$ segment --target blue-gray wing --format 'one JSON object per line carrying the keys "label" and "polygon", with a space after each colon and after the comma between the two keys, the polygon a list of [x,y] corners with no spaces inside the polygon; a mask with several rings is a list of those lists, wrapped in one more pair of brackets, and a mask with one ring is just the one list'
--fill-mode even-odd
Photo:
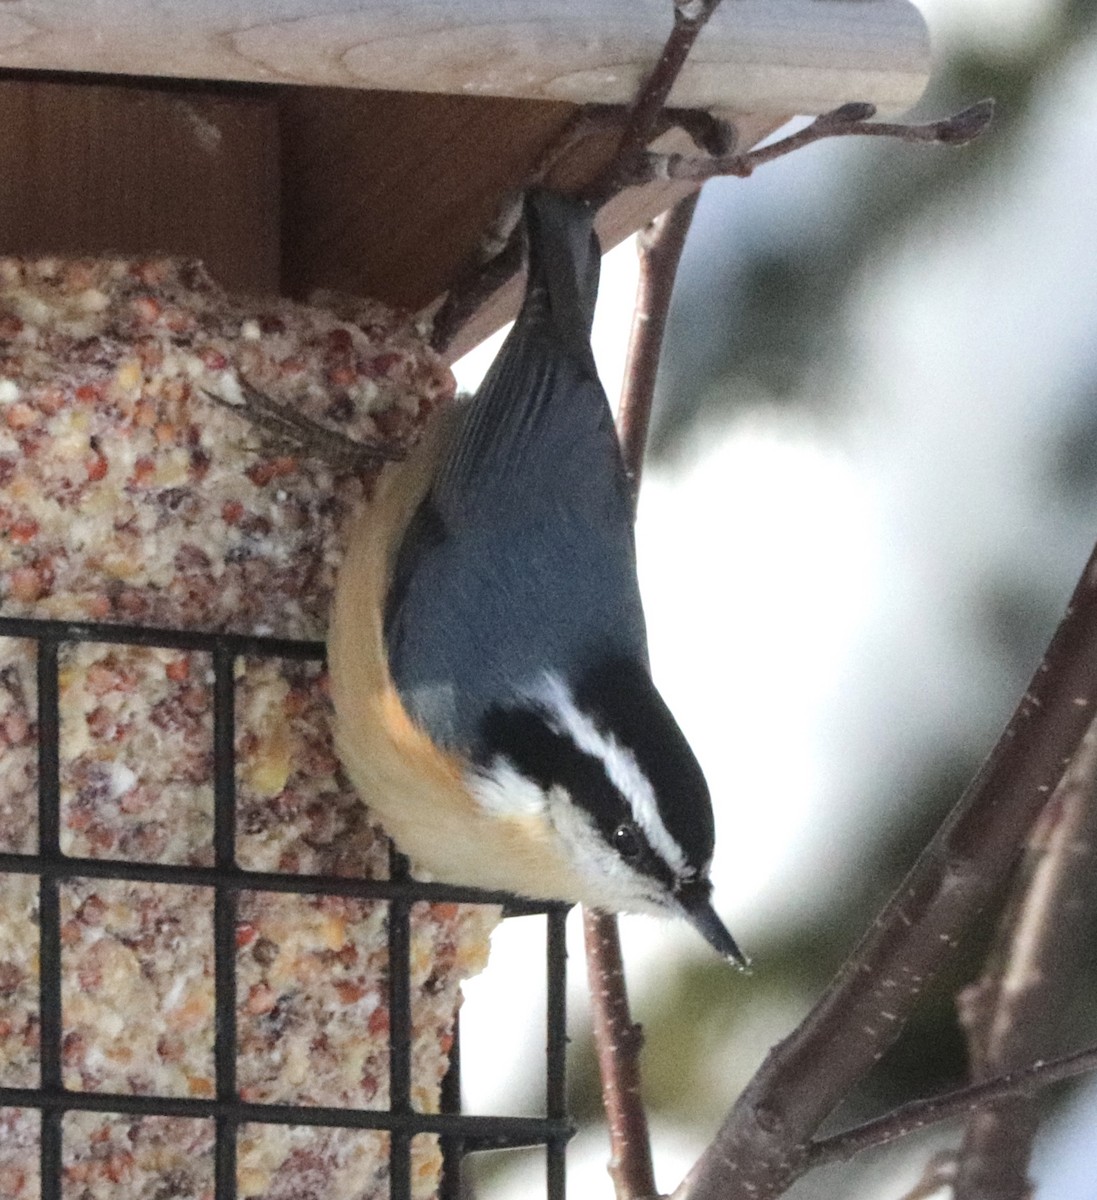
{"label": "blue-gray wing", "polygon": [[491,708],[535,688],[547,670],[573,680],[599,655],[621,655],[646,663],[646,635],[636,576],[631,501],[605,392],[586,363],[563,351],[551,329],[519,322],[458,428],[451,453],[409,527],[396,562],[386,615],[386,634],[391,674],[408,710],[440,744],[476,756],[482,719]]}
{"label": "blue-gray wing", "polygon": [[386,638],[392,678],[410,712],[440,744],[477,756],[482,718],[491,710],[540,685],[549,671],[572,683],[600,656],[621,656],[646,665],[646,636],[637,583],[630,497],[610,409],[596,373],[589,340],[601,258],[590,209],[583,203],[547,192],[533,192],[526,201],[530,264],[524,307],[495,362],[463,416],[438,476],[412,521],[398,553],[386,611]]}

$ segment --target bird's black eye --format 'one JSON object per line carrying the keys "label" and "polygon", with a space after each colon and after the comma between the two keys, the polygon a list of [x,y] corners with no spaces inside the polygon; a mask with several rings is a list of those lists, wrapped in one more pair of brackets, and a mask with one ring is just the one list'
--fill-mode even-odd
{"label": "bird's black eye", "polygon": [[635,860],[640,856],[642,848],[640,837],[634,825],[624,822],[615,829],[613,837],[614,848],[625,860]]}

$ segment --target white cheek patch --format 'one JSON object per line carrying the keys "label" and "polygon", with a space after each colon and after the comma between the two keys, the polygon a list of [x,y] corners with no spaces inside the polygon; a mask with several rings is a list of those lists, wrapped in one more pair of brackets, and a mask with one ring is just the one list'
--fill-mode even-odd
{"label": "white cheek patch", "polygon": [[615,912],[630,911],[666,916],[668,911],[647,879],[633,870],[616,854],[605,845],[590,819],[574,802],[565,788],[556,785],[546,792],[537,784],[520,773],[504,757],[497,757],[487,769],[467,772],[466,782],[475,799],[485,811],[503,817],[546,815],[558,841],[558,852],[585,884],[582,896],[573,897],[588,905]]}
{"label": "white cheek patch", "polygon": [[531,697],[545,706],[558,725],[560,733],[566,733],[578,749],[602,762],[608,779],[626,799],[636,822],[657,854],[679,876],[686,872],[686,858],[681,848],[667,829],[660,815],[652,786],[629,749],[620,745],[612,736],[603,734],[585,713],[577,708],[569,690],[558,676],[546,672],[542,686]]}
{"label": "white cheek patch", "polygon": [[467,772],[466,781],[476,800],[484,810],[502,816],[532,815],[546,811],[546,795],[539,785],[516,770],[512,764],[502,757],[497,757],[486,770]]}

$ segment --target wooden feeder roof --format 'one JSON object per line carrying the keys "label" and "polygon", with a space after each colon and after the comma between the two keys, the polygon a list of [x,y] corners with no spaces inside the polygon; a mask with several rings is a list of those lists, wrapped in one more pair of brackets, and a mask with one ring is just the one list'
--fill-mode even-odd
{"label": "wooden feeder roof", "polygon": [[[671,23],[671,0],[315,0],[195,0],[168,6],[149,0],[113,0],[109,5],[59,5],[48,0],[8,0],[0,15],[0,252],[167,253],[202,257],[226,288],[305,295],[319,287],[369,295],[416,310],[443,294],[508,191],[517,187],[580,103],[625,104],[657,58]],[[714,110],[735,121],[747,146],[797,114],[815,114],[853,99],[871,101],[886,115],[914,104],[927,80],[928,50],[924,22],[909,0],[730,0],[718,9],[695,47],[670,100],[676,106]],[[660,183],[629,191],[606,207],[599,227],[607,247],[641,226],[690,187]],[[591,138],[567,162],[574,183],[590,177],[610,153],[610,138]],[[459,354],[511,315],[514,291],[491,306],[450,352]]]}

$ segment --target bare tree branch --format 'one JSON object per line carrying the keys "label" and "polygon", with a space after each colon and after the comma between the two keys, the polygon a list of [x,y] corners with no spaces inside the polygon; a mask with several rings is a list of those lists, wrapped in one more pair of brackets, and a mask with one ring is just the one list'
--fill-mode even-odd
{"label": "bare tree branch", "polygon": [[[640,1200],[656,1194],[646,1113],[642,1102],[639,1057],[643,1034],[630,1015],[617,920],[613,915],[584,911],[584,930],[594,1033],[611,1145],[610,1171],[618,1200]],[[640,276],[617,421],[619,438],[635,505],[639,488],[661,347],[676,273],[696,203],[694,194],[655,220],[639,238]]]}
{"label": "bare tree branch", "polygon": [[[735,148],[737,136],[734,126],[723,118],[702,109],[665,108],[654,117],[646,139],[631,156],[626,168],[621,147],[635,109],[623,109],[619,106],[583,105],[575,114],[542,155],[531,174],[531,183],[545,185],[556,167],[587,138],[596,135],[617,135],[618,148],[604,175],[621,170],[635,170],[647,144],[674,128],[686,133],[698,150],[707,155],[720,156],[731,154]],[[600,202],[589,193],[586,198],[594,204]],[[591,194],[597,185],[591,185]]]}
{"label": "bare tree branch", "polygon": [[954,809],[803,1024],[771,1052],[726,1119],[716,1137],[674,1195],[678,1200],[759,1200],[779,1195],[810,1163],[810,1141],[823,1119],[894,1042],[922,993],[954,951],[962,932],[988,901],[1016,859],[1018,849],[1059,782],[1094,713],[1097,700],[1097,550],[1089,560],[1045,656],[1000,740]]}
{"label": "bare tree branch", "polygon": [[796,133],[753,150],[710,157],[695,157],[676,154],[666,155],[650,152],[638,159],[636,173],[622,181],[629,186],[657,179],[700,182],[719,176],[748,177],[756,168],[824,139],[851,136],[875,136],[908,142],[932,143],[959,146],[974,140],[987,128],[993,116],[993,100],[983,100],[957,114],[930,123],[912,124],[870,121],[875,109],[873,105],[859,102],[850,103],[824,114]]}
{"label": "bare tree branch", "polygon": [[[612,162],[585,194],[598,206],[626,187],[666,178],[699,183],[716,176],[748,176],[758,167],[825,138],[844,136],[881,136],[904,141],[962,145],[981,134],[993,115],[993,101],[985,100],[951,117],[919,125],[869,121],[876,109],[869,103],[852,102],[823,115],[799,132],[757,149],[733,154],[723,145],[734,138],[719,122],[707,123],[700,119],[678,121],[695,139],[723,152],[707,157],[657,154],[645,151],[649,140],[662,129],[662,112],[649,113],[655,97],[667,95],[684,61],[683,47],[687,51],[716,2],[688,4],[682,0],[675,6],[676,22],[662,57],[630,111],[619,148]],[[431,346],[442,352],[488,299],[517,273],[521,266],[521,231],[511,227],[511,235],[494,259],[480,253],[455,282],[433,318]],[[582,110],[544,157],[533,178],[542,179],[550,164],[570,149],[586,129],[605,130],[606,112]],[[678,15],[686,8],[705,15],[687,20]]]}
{"label": "bare tree branch", "polygon": [[524,253],[524,236],[520,221],[512,227],[505,243],[495,256],[486,259],[481,255],[459,273],[431,321],[430,346],[436,353],[443,353],[451,344],[456,336],[496,292],[505,285],[522,269]]}
{"label": "bare tree branch", "polygon": [[[696,39],[721,0],[673,0],[674,23],[659,59],[625,115],[619,144],[610,163],[584,194],[598,208],[628,184],[624,180],[641,172],[647,144],[667,126],[666,101]],[[481,252],[455,281],[432,320],[431,347],[441,353],[482,306],[522,268],[521,230],[511,226],[511,235],[493,257]],[[590,132],[604,132],[607,124],[621,124],[620,110],[582,107],[542,156],[532,175],[532,182],[542,182],[554,164]],[[726,124],[706,113],[679,110],[674,120],[703,148],[725,152],[731,150],[735,137]]]}
{"label": "bare tree branch", "polygon": [[[519,219],[521,214],[520,193],[505,199],[498,217],[483,237],[474,257],[458,276],[432,319],[430,344],[436,352],[444,353],[462,329],[489,299],[522,269],[523,235]],[[586,106],[579,109],[543,155],[531,174],[530,184],[543,184],[558,163],[587,137],[623,131],[629,114],[616,107]],[[701,110],[673,109],[657,114],[651,134],[655,137],[671,128],[682,129],[702,152],[718,155],[729,153],[735,142],[735,129],[722,119]]]}
{"label": "bare tree branch", "polygon": [[641,467],[647,442],[661,352],[677,269],[700,193],[695,192],[653,221],[638,236],[640,268],[636,303],[626,359],[623,385],[618,408],[618,428],[624,460],[635,504],[639,488]]}
{"label": "bare tree branch", "polygon": [[835,1135],[813,1142],[806,1156],[807,1169],[838,1161],[844,1161],[866,1150],[898,1139],[934,1124],[981,1111],[1007,1098],[1030,1095],[1053,1084],[1097,1069],[1097,1047],[1090,1048],[1049,1061],[1039,1061],[1025,1067],[952,1091],[903,1105],[881,1117]]}
{"label": "bare tree branch", "polygon": [[654,135],[668,97],[699,34],[719,4],[721,0],[674,0],[674,19],[672,29],[657,63],[644,82],[629,111],[624,132],[612,161],[587,192],[587,198],[599,206],[627,185],[627,177],[641,158]]}
{"label": "bare tree branch", "polygon": [[656,1195],[649,1131],[642,1097],[639,1058],[643,1041],[642,1028],[631,1020],[617,918],[612,914],[584,909],[584,932],[595,1047],[597,1051],[603,1098],[609,1132],[611,1152],[609,1170],[618,1200],[645,1200]]}
{"label": "bare tree branch", "polygon": [[[1061,1000],[1076,975],[1092,906],[1093,857],[1097,854],[1097,722],[1089,728],[1071,764],[1036,827],[984,977],[960,994],[960,1010],[971,1048],[972,1074],[977,1080],[1012,1069],[1052,1052],[1063,1025]],[[954,1190],[957,1200],[1026,1200],[1033,1190],[1026,1171],[1040,1115],[1031,1100],[1019,1099],[983,1107],[971,1115],[960,1151]]]}

